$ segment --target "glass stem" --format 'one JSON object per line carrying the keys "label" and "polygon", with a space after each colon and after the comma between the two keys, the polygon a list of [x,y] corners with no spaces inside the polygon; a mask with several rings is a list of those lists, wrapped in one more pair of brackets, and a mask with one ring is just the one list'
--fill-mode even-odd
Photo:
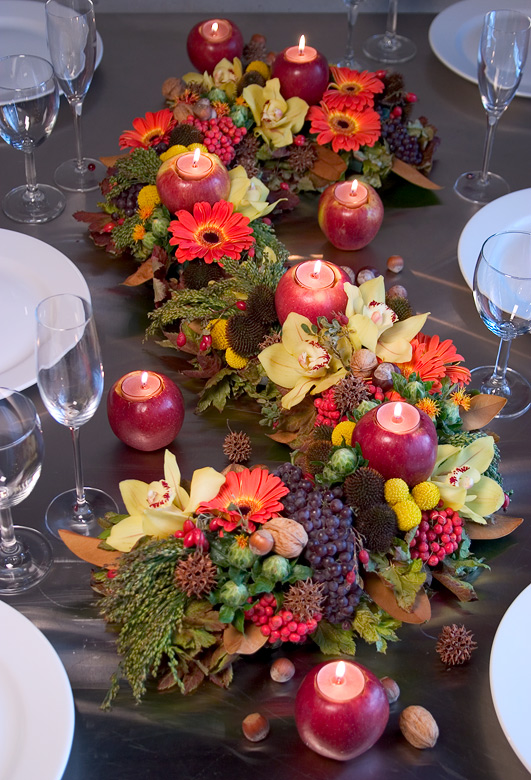
{"label": "glass stem", "polygon": [[11,512],[10,508],[8,507],[0,509],[0,548],[4,554],[11,554],[17,551],[19,546],[17,541],[15,535]]}
{"label": "glass stem", "polygon": [[82,146],[81,118],[83,102],[82,100],[71,101],[71,105],[73,114],[75,135],[76,149],[76,166],[81,172],[84,168]]}
{"label": "glass stem", "polygon": [[346,62],[354,62],[354,48],[353,44],[354,30],[359,11],[359,2],[349,2],[347,9],[348,24],[347,39],[345,58]]}
{"label": "glass stem", "polygon": [[492,150],[494,137],[495,132],[499,118],[491,113],[487,113],[487,130],[485,142],[482,167],[479,179],[480,179],[481,184],[487,184],[488,172]]}
{"label": "glass stem", "polygon": [[36,169],[33,144],[24,145],[25,172],[26,178],[26,191],[23,198],[30,206],[43,199],[43,196],[37,185],[36,176]]}
{"label": "glass stem", "polygon": [[501,386],[506,384],[506,374],[508,363],[512,339],[505,339],[501,338],[493,374],[489,381],[492,385]]}
{"label": "glass stem", "polygon": [[396,36],[397,26],[398,0],[389,0],[389,5],[386,24],[385,41],[386,45],[392,44]]}
{"label": "glass stem", "polygon": [[70,427],[70,431],[72,436],[74,455],[74,465],[76,492],[76,504],[75,509],[76,513],[82,514],[85,506],[88,510],[85,494],[83,480],[82,466],[80,444],[80,428]]}

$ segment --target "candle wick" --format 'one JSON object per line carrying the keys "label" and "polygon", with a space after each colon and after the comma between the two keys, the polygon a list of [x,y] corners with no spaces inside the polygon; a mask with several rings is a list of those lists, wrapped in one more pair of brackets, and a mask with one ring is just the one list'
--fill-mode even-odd
{"label": "candle wick", "polygon": [[397,424],[402,422],[403,420],[402,416],[397,416],[393,415],[392,420],[392,422],[397,423]]}
{"label": "candle wick", "polygon": [[341,685],[344,683],[345,679],[344,675],[343,677],[336,676],[334,680],[334,684]]}

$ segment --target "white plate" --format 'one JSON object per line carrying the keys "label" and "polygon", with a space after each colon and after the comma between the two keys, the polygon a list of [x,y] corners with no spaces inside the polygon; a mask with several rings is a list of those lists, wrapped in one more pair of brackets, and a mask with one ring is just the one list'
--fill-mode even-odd
{"label": "white plate", "polygon": [[[50,55],[47,43],[46,22],[44,3],[33,0],[0,0],[0,57],[17,54],[30,54],[42,57],[50,62]],[[96,68],[100,64],[103,54],[103,42],[98,32],[97,34]]]}
{"label": "white plate", "polygon": [[[521,11],[527,15],[531,15],[531,4],[529,0],[463,0],[453,4],[441,12],[432,22],[429,32],[429,40],[433,52],[449,69],[473,83],[477,83],[477,53],[484,17],[487,12],[494,9],[509,9]],[[531,63],[529,55],[517,96],[531,98]]]}
{"label": "white plate", "polygon": [[34,778],[40,780],[61,780],[70,753],[74,728],[74,705],[71,687],[65,670],[53,647],[33,623],[12,607],[0,600],[0,624],[2,628],[0,644],[0,729],[2,749],[0,753],[0,780],[27,780]]}
{"label": "white plate", "polygon": [[531,625],[529,618],[531,611],[531,584],[515,599],[500,622],[495,636],[491,652],[490,665],[490,686],[495,709],[502,728],[512,748],[527,769],[531,772],[531,744],[529,724],[529,702],[531,695],[531,678],[529,672],[529,650],[531,642]]}
{"label": "white plate", "polygon": [[484,206],[473,216],[465,226],[461,234],[458,245],[458,258],[460,269],[468,285],[472,289],[474,272],[479,253],[483,243],[488,237],[498,232],[509,230],[518,230],[531,231],[531,188],[510,193]]}
{"label": "white plate", "polygon": [[73,263],[62,253],[42,241],[18,232],[0,229],[0,338],[2,345],[0,352],[0,385],[21,391],[36,382],[35,344],[35,308],[41,300],[51,295],[69,292],[80,296],[90,301],[90,292],[83,276]]}

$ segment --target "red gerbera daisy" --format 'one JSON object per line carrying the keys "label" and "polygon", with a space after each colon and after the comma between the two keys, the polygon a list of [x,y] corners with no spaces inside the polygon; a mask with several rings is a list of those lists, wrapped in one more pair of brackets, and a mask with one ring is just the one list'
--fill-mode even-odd
{"label": "red gerbera daisy", "polygon": [[283,510],[283,506],[279,499],[286,495],[289,490],[279,477],[273,475],[266,469],[258,467],[252,470],[246,469],[238,473],[231,471],[227,473],[225,482],[222,486],[218,494],[213,500],[200,504],[195,513],[214,513],[216,517],[210,526],[214,529],[221,526],[227,531],[232,531],[240,525],[246,532],[251,533],[256,530],[256,524],[262,524]]}
{"label": "red gerbera daisy", "polygon": [[203,258],[206,263],[218,262],[225,256],[235,259],[239,258],[243,250],[249,250],[253,245],[255,240],[252,235],[253,230],[249,226],[249,218],[239,213],[233,213],[234,205],[221,199],[212,206],[206,202],[194,203],[193,215],[183,209],[176,213],[177,220],[170,222],[169,229],[173,235],[169,243],[177,246],[176,255],[178,262],[183,262],[197,258]]}
{"label": "red gerbera daisy", "polygon": [[341,150],[356,151],[363,145],[372,146],[378,139],[381,131],[380,118],[377,112],[368,108],[362,111],[353,110],[349,108],[339,109],[331,108],[322,101],[319,106],[312,106],[309,110],[307,117],[311,122],[310,133],[317,133],[317,142],[321,145],[331,142],[333,151],[337,152]]}
{"label": "red gerbera daisy", "polygon": [[163,109],[155,113],[149,112],[143,117],[136,118],[133,122],[134,130],[130,130],[123,132],[119,139],[119,144],[120,148],[143,148],[147,149],[156,145],[162,142],[167,142],[171,132],[176,125],[176,121],[172,113],[169,109]]}
{"label": "red gerbera daisy", "polygon": [[433,381],[432,393],[442,390],[440,380],[447,375],[453,383],[466,384],[470,383],[470,371],[457,363],[465,359],[458,352],[450,338],[441,342],[439,336],[430,336],[420,333],[410,342],[413,350],[411,360],[407,363],[399,364],[400,371],[407,377],[412,373],[417,373],[423,382]]}
{"label": "red gerbera daisy", "polygon": [[329,107],[342,109],[347,108],[360,110],[366,107],[374,107],[374,95],[384,90],[384,83],[372,73],[367,71],[361,72],[347,68],[339,68],[335,66],[330,66],[335,83],[331,83],[323,96],[323,100]]}

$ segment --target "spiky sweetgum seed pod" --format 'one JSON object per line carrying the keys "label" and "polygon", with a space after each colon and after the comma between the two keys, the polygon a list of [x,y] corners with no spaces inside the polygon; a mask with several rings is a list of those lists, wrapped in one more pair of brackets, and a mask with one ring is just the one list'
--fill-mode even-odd
{"label": "spiky sweetgum seed pod", "polygon": [[344,491],[348,504],[361,510],[364,510],[376,504],[381,504],[385,503],[384,490],[385,481],[382,475],[375,469],[368,467],[361,467],[352,474],[347,477],[344,483]]}
{"label": "spiky sweetgum seed pod", "polygon": [[356,529],[365,537],[366,547],[375,552],[386,552],[390,547],[392,540],[396,533],[397,523],[397,519],[395,513],[391,507],[387,504],[382,503],[373,506],[359,514],[355,522]]}
{"label": "spiky sweetgum seed pod", "polygon": [[467,631],[465,625],[459,625],[454,624],[444,626],[440,634],[435,648],[440,657],[442,662],[448,666],[453,666],[462,664],[470,660],[473,651],[477,648],[477,643],[473,640],[473,635],[471,631]]}
{"label": "spiky sweetgum seed pod", "polygon": [[237,354],[243,357],[250,357],[256,354],[259,350],[259,346],[264,334],[264,329],[262,325],[246,315],[234,315],[229,318],[227,325],[226,336],[230,346]]}
{"label": "spiky sweetgum seed pod", "polygon": [[223,446],[223,452],[230,461],[234,463],[244,463],[250,458],[252,451],[251,441],[248,435],[241,431],[239,432],[230,432],[225,438]]}

